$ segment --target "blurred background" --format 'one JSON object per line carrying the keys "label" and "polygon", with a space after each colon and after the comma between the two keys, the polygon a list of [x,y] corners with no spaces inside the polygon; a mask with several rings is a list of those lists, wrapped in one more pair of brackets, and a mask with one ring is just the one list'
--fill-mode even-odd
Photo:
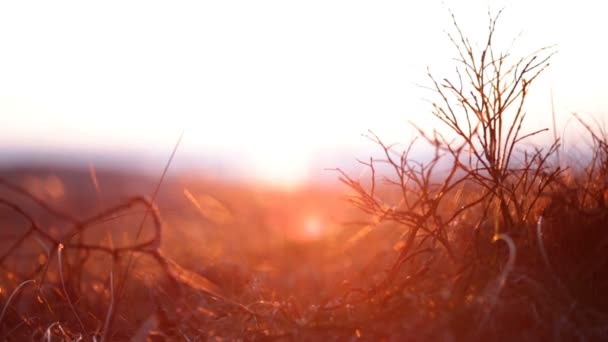
{"label": "blurred background", "polygon": [[56,163],[86,169],[88,165],[160,173],[182,130],[185,134],[172,166],[172,171],[189,170],[211,177],[292,187],[319,180],[336,180],[336,174],[324,169],[340,167],[357,172],[356,158],[367,158],[377,147],[360,135],[370,129],[389,142],[407,142],[416,135],[407,121],[412,120],[425,129],[439,127],[431,118],[428,100],[434,95],[419,85],[428,85],[427,65],[436,76],[452,72],[455,53],[445,33],[453,30],[448,9],[453,11],[466,34],[481,38],[486,33],[488,9],[494,12],[506,6],[496,41],[505,48],[518,36],[513,53],[529,52],[555,43],[558,53],[530,99],[529,116],[532,127],[551,127],[552,98],[559,129],[567,127],[572,112],[589,113],[601,117],[608,111],[606,50],[602,40],[608,29],[601,3],[588,0],[575,2],[531,1],[431,1],[420,2],[310,1],[300,4],[281,1],[164,2],[148,1],[109,1],[97,4],[77,1],[39,2],[3,2],[0,7],[0,166]]}

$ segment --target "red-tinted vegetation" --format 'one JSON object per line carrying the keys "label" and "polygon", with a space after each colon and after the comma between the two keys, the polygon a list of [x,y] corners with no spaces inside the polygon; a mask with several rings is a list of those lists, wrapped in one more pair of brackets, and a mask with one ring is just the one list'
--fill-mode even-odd
{"label": "red-tinted vegetation", "polygon": [[[544,131],[526,131],[526,102],[530,87],[550,62],[551,49],[542,49],[522,58],[494,50],[493,39],[497,19],[491,19],[487,40],[477,49],[455,25],[456,71],[454,79],[431,77],[432,113],[451,135],[420,131],[420,139],[402,150],[369,133],[384,157],[361,162],[369,171],[362,180],[338,169],[336,174],[347,187],[302,189],[289,192],[187,178],[167,177],[153,196],[157,181],[124,174],[51,170],[7,170],[0,176],[0,268],[0,339],[10,340],[236,340],[600,340],[608,338],[608,275],[604,270],[608,263],[608,143],[607,136],[578,116],[579,122],[588,133],[590,162],[575,167],[558,158],[559,140],[542,147],[529,147],[528,139]],[[424,162],[411,159],[409,154],[419,144],[430,144],[436,153]]]}

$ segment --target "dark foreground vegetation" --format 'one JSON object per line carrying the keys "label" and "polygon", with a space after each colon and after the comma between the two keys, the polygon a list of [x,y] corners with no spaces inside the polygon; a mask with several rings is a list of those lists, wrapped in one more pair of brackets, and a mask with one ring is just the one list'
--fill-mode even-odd
{"label": "dark foreground vegetation", "polygon": [[[47,173],[20,170],[4,173],[0,181],[0,267],[0,340],[38,340],[137,341],[150,340],[410,340],[419,341],[488,340],[608,340],[608,231],[608,137],[583,117],[576,117],[588,135],[589,146],[583,166],[560,155],[559,140],[535,148],[527,141],[545,131],[527,132],[525,104],[531,85],[548,65],[552,49],[542,49],[522,58],[495,51],[493,41],[496,19],[491,19],[486,43],[477,49],[455,25],[456,71],[453,78],[438,79],[429,73],[435,100],[431,111],[450,133],[420,132],[420,140],[400,149],[369,133],[385,157],[362,161],[369,171],[363,180],[337,170],[353,205],[345,205],[337,189],[310,189],[287,193],[188,179],[167,179],[151,196],[126,198],[131,193],[150,193],[157,183],[123,175]],[[431,144],[436,154],[422,163],[408,157],[419,144]]]}

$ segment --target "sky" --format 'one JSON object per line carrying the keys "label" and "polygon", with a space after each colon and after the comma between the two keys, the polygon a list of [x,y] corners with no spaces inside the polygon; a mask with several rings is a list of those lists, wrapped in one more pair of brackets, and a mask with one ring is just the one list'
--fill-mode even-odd
{"label": "sky", "polygon": [[608,30],[601,2],[585,0],[574,2],[532,1],[327,1],[117,1],[91,2],[78,1],[0,2],[0,154],[11,155],[10,151],[64,150],[95,155],[129,153],[148,156],[162,168],[182,130],[185,134],[176,159],[202,164],[211,160],[224,161],[233,171],[261,181],[289,184],[305,181],[313,168],[336,167],[349,158],[364,157],[373,146],[360,135],[370,129],[388,141],[405,143],[415,136],[408,120],[426,128],[435,128],[426,99],[433,95],[418,85],[427,84],[426,67],[438,75],[452,71],[454,52],[444,32],[452,30],[448,9],[452,9],[465,32],[474,39],[481,39],[486,31],[489,11],[505,10],[498,27],[503,44],[520,34],[516,51],[529,52],[554,43],[558,52],[529,102],[531,125],[550,126],[552,93],[559,125],[565,125],[573,111],[603,117],[608,111],[608,70],[606,45],[601,43]]}

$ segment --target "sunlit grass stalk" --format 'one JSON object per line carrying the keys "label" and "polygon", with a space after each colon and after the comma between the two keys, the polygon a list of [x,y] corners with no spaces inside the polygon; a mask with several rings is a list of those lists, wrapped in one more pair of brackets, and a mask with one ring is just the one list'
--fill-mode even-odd
{"label": "sunlit grass stalk", "polygon": [[80,326],[83,334],[86,334],[86,330],[84,325],[73,304],[68,293],[65,285],[65,281],[63,272],[62,259],[62,251],[64,248],[63,244],[60,244],[57,249],[58,253],[57,252],[58,258],[58,269],[62,287],[65,296],[69,306]]}
{"label": "sunlit grass stalk", "polygon": [[[54,322],[45,330],[44,339],[44,341],[48,342],[52,342],[52,336],[53,338],[52,332],[52,330],[56,325],[63,335],[64,340],[69,340],[69,338],[65,331],[59,322]],[[81,338],[74,340],[76,341],[80,339]]]}
{"label": "sunlit grass stalk", "polygon": [[548,254],[546,250],[542,236],[542,230],[543,216],[541,215],[538,220],[536,228],[536,236],[538,244],[539,250],[543,259],[545,265],[556,283],[561,290],[570,298],[569,292],[562,282],[557,274],[554,270],[552,265],[549,259]]}
{"label": "sunlit grass stalk", "polygon": [[499,277],[496,292],[496,296],[498,296],[505,284],[508,277],[510,273],[514,267],[517,253],[517,249],[515,243],[511,237],[504,233],[501,233],[494,238],[495,243],[500,240],[504,241],[507,244],[509,252],[509,256],[505,267],[501,273]]}
{"label": "sunlit grass stalk", "polygon": [[114,309],[114,282],[113,269],[111,269],[110,272],[110,303],[106,316],[103,329],[102,336],[100,341],[103,342],[107,341],[107,338],[109,333],[110,325]]}
{"label": "sunlit grass stalk", "polygon": [[507,262],[497,280],[496,285],[493,289],[489,289],[486,294],[487,301],[483,302],[486,306],[482,309],[484,315],[475,331],[477,338],[482,331],[485,325],[488,321],[492,312],[496,306],[500,294],[505,285],[509,275],[512,271],[514,267],[517,254],[517,249],[515,243],[511,237],[504,233],[499,234],[494,236],[493,241],[497,242],[500,240],[504,241],[507,245],[509,253]]}
{"label": "sunlit grass stalk", "polygon": [[12,292],[4,306],[2,311],[0,314],[0,324],[2,324],[2,322],[10,304],[14,297],[27,285],[33,283],[35,283],[35,280],[31,279],[32,280],[27,280],[23,282]]}

